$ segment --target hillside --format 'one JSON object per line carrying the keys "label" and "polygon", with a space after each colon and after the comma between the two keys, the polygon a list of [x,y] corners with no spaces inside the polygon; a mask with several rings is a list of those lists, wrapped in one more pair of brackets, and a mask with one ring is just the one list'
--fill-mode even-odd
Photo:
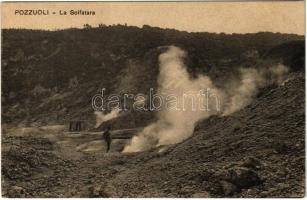
{"label": "hillside", "polygon": [[253,101],[251,105],[231,116],[223,117],[212,117],[202,122],[193,136],[182,143],[138,155],[128,161],[129,168],[115,177],[108,185],[106,191],[111,191],[111,196],[126,197],[221,197],[229,196],[234,197],[303,197],[305,193],[304,165],[305,161],[305,142],[304,138],[305,120],[305,76],[301,73],[293,73],[285,84],[269,91]]}
{"label": "hillside", "polygon": [[[14,29],[2,30],[2,103],[3,107],[2,118],[3,122],[30,125],[40,125],[65,123],[70,119],[87,119],[91,125],[95,122],[91,105],[91,98],[106,87],[106,94],[125,92],[131,92],[148,93],[148,89],[157,87],[158,62],[157,58],[161,51],[160,47],[168,45],[175,45],[184,49],[189,55],[187,60],[188,70],[192,77],[197,75],[205,73],[218,83],[224,83],[224,78],[230,75],[235,76],[235,70],[241,66],[261,65],[268,62],[279,62],[285,54],[280,49],[287,49],[288,45],[299,51],[292,51],[287,57],[287,61],[297,55],[299,64],[302,64],[300,60],[303,56],[301,47],[304,43],[304,37],[291,34],[268,33],[240,34],[191,33],[168,29],[146,26],[142,28],[119,25],[105,27],[85,29],[71,29],[55,31],[23,30]],[[144,126],[154,119],[154,113],[127,113],[128,119],[135,121],[130,125],[121,124],[117,126],[125,128],[132,126]],[[274,56],[267,58],[273,52]],[[296,41],[294,45],[289,44]]]}

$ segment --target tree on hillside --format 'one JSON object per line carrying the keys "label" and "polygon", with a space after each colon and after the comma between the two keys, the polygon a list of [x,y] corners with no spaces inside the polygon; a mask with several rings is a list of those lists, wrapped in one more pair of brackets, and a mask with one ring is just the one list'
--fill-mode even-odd
{"label": "tree on hillside", "polygon": [[91,29],[92,27],[92,26],[88,24],[85,24],[83,25],[84,29]]}

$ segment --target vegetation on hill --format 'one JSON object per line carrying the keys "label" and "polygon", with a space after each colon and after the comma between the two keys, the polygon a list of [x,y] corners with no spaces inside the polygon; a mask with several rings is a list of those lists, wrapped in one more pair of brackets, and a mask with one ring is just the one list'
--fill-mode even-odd
{"label": "vegetation on hill", "polygon": [[[53,123],[60,123],[72,118],[85,118],[93,121],[93,110],[91,106],[91,97],[100,92],[101,88],[106,88],[106,94],[121,92],[130,92],[147,93],[149,88],[156,88],[156,80],[159,69],[157,57],[163,49],[158,47],[173,45],[183,48],[188,54],[187,65],[189,66],[188,70],[192,77],[200,73],[206,73],[213,79],[218,81],[227,74],[231,74],[239,66],[259,65],[261,58],[279,60],[286,56],[286,61],[294,59],[300,64],[304,49],[304,37],[292,34],[285,34],[264,32],[252,34],[240,34],[192,33],[170,29],[163,29],[146,25],[141,28],[123,25],[116,25],[112,26],[101,26],[97,28],[69,29],[54,31],[15,29],[2,29],[2,104],[3,108],[2,115],[3,122],[10,123],[36,123],[40,124]],[[133,115],[128,114],[135,122],[135,126],[140,126],[145,124],[153,118],[153,113],[145,117],[143,112]],[[289,46],[294,49],[291,53],[287,50]]]}

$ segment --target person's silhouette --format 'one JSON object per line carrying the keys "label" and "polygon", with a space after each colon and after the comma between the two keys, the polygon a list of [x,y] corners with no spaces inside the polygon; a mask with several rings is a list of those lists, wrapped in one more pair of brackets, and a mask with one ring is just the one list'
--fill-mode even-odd
{"label": "person's silhouette", "polygon": [[110,133],[111,127],[110,125],[106,127],[106,130],[103,134],[103,138],[107,144],[107,148],[106,152],[109,152],[111,143],[112,141],[111,135]]}

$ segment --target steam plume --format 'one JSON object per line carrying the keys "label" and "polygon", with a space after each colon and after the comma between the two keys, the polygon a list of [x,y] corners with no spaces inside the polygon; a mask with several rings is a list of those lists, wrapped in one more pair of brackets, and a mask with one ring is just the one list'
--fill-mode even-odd
{"label": "steam plume", "polygon": [[106,114],[102,113],[104,112],[95,111],[94,113],[96,117],[96,123],[95,128],[99,127],[103,122],[108,121],[115,118],[119,116],[120,110],[121,109],[113,109],[110,113]]}
{"label": "steam plume", "polygon": [[[158,112],[158,121],[144,128],[142,132],[132,138],[130,145],[126,146],[123,152],[133,152],[142,151],[157,146],[178,143],[191,136],[196,122],[209,116],[217,111],[216,109],[208,110],[204,110],[198,109],[201,103],[201,98],[200,91],[205,88],[210,88],[212,94],[218,95],[219,91],[214,86],[209,77],[205,76],[200,76],[196,79],[191,79],[183,62],[183,58],[185,57],[185,52],[178,48],[171,45],[167,51],[159,56],[160,68],[160,73],[158,79],[158,95],[163,96],[172,95],[176,97],[177,100],[163,107],[161,111]],[[216,101],[212,101],[212,104],[216,104]],[[208,107],[213,107],[214,105],[208,105]]]}
{"label": "steam plume", "polygon": [[241,75],[241,79],[237,86],[232,89],[232,96],[229,97],[229,100],[225,107],[223,115],[228,115],[243,108],[251,103],[252,99],[257,95],[259,88],[263,87],[267,85],[276,84],[280,84],[285,78],[285,76],[288,72],[288,68],[283,65],[279,64],[278,65],[274,65],[267,68],[257,69],[253,68],[241,69],[240,71]]}
{"label": "steam plume", "polygon": [[[284,80],[285,76],[288,72],[288,68],[281,64],[260,69],[252,68],[245,68],[240,69],[240,79],[231,81],[236,83],[230,88],[230,92],[225,90],[217,89],[208,76],[200,75],[195,79],[190,78],[183,61],[186,52],[176,47],[172,46],[167,51],[159,56],[160,68],[160,73],[158,79],[158,92],[159,96],[172,95],[176,96],[176,103],[179,108],[186,108],[184,109],[169,109],[175,105],[164,107],[158,113],[158,118],[157,122],[151,124],[143,129],[142,131],[132,138],[131,143],[124,148],[123,152],[134,152],[143,151],[158,146],[178,143],[190,137],[193,133],[195,124],[199,121],[208,117],[214,114],[223,115],[228,115],[243,108],[249,104],[255,96],[260,88],[270,84],[279,84]],[[211,101],[207,101],[208,110],[199,109],[201,104],[199,91],[209,88],[212,92],[213,96],[218,97],[216,102],[206,96]],[[215,108],[219,102],[223,102],[222,112]],[[189,99],[183,98],[184,94],[189,95]]]}

